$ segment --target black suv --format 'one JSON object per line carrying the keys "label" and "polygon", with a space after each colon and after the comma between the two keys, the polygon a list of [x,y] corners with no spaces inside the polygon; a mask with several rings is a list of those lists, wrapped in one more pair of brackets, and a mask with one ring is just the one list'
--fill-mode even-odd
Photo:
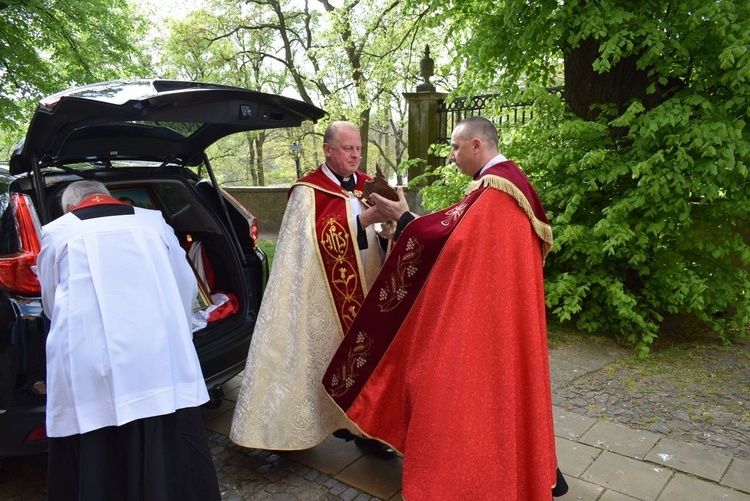
{"label": "black suv", "polygon": [[236,132],[298,126],[305,120],[316,121],[324,116],[323,110],[301,101],[235,87],[193,82],[154,80],[105,82],[67,90],[40,101],[23,142],[12,154],[7,171],[0,165],[0,372],[0,457],[45,451],[45,339],[50,324],[42,312],[39,283],[34,270],[40,243],[40,227],[61,215],[60,197],[66,185],[78,179],[95,179],[104,183],[114,196],[139,206],[160,210],[187,250],[199,242],[192,257],[200,259],[208,272],[201,274],[200,306],[205,306],[216,292],[233,299],[211,317],[206,326],[194,331],[194,341],[212,400],[222,399],[221,385],[243,370],[268,270],[267,258],[258,246],[256,218],[219,187],[204,149],[220,138]]}

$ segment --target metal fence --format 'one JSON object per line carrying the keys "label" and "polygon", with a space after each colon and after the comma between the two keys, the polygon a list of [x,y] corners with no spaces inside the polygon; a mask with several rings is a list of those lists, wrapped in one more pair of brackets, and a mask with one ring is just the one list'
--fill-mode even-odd
{"label": "metal fence", "polygon": [[[457,123],[469,116],[485,116],[499,128],[508,125],[519,125],[533,119],[533,111],[530,105],[526,103],[507,104],[497,103],[501,96],[495,95],[480,95],[469,98],[457,98],[447,103],[444,99],[437,104],[437,143],[442,144],[448,144],[450,140],[450,134]],[[563,88],[560,86],[548,88],[549,94],[561,93]]]}
{"label": "metal fence", "polygon": [[[495,102],[499,97],[495,95],[480,95],[469,98],[457,98],[450,102],[442,101],[437,106],[438,143],[447,144],[450,139],[450,134],[456,124],[465,118],[472,116],[485,116],[499,127],[506,124],[521,124],[533,118],[533,112],[530,106],[526,104],[502,105],[498,108]],[[487,110],[491,110],[491,115],[486,115]]]}

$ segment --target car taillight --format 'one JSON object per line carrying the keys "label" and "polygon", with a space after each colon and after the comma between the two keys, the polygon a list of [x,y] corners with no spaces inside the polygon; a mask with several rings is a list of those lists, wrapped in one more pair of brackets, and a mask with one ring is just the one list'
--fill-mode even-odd
{"label": "car taillight", "polygon": [[255,246],[258,244],[259,232],[259,227],[258,220],[257,218],[253,216],[251,221],[250,228],[250,236]]}
{"label": "car taillight", "polygon": [[46,432],[46,426],[42,425],[35,428],[27,435],[26,442],[43,440],[48,438]]}
{"label": "car taillight", "polygon": [[8,292],[25,296],[40,296],[40,284],[36,272],[36,259],[40,249],[40,231],[41,226],[33,209],[33,205],[27,195],[16,193],[10,193],[10,201],[9,210],[13,211],[19,242],[19,250],[14,253],[0,256],[0,286]]}

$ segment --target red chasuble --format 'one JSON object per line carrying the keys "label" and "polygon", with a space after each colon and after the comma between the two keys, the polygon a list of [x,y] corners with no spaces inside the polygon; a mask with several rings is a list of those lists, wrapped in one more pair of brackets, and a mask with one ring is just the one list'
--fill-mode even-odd
{"label": "red chasuble", "polygon": [[549,500],[557,475],[547,343],[542,265],[553,239],[544,211],[527,179],[511,161],[489,169],[462,201],[446,210],[417,219],[408,225],[393,250],[323,379],[326,391],[364,433],[380,439],[404,454],[403,493],[407,500]]}
{"label": "red chasuble", "polygon": [[[315,228],[319,251],[328,281],[329,286],[341,325],[344,333],[349,328],[364,299],[364,287],[359,260],[359,250],[356,238],[357,232],[356,224],[351,224],[348,215],[349,210],[349,193],[324,174],[321,167],[301,178],[295,185],[302,184],[313,188],[315,193]],[[364,173],[357,172],[357,184],[353,192],[356,197],[363,201],[364,182],[373,178]]]}

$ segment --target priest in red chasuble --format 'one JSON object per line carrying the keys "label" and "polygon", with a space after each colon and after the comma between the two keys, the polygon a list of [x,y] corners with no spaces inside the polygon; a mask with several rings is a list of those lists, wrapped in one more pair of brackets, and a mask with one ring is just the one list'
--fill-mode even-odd
{"label": "priest in red chasuble", "polygon": [[381,211],[398,222],[396,243],[323,378],[323,386],[335,402],[366,435],[380,439],[404,455],[402,491],[406,500],[547,500],[567,490],[557,467],[554,437],[542,267],[552,243],[552,230],[534,188],[516,165],[499,154],[496,128],[483,117],[471,117],[458,124],[453,132],[451,158],[464,173],[473,177],[464,199],[449,208],[417,219],[410,213],[401,193],[399,203],[375,195],[371,197]]}

